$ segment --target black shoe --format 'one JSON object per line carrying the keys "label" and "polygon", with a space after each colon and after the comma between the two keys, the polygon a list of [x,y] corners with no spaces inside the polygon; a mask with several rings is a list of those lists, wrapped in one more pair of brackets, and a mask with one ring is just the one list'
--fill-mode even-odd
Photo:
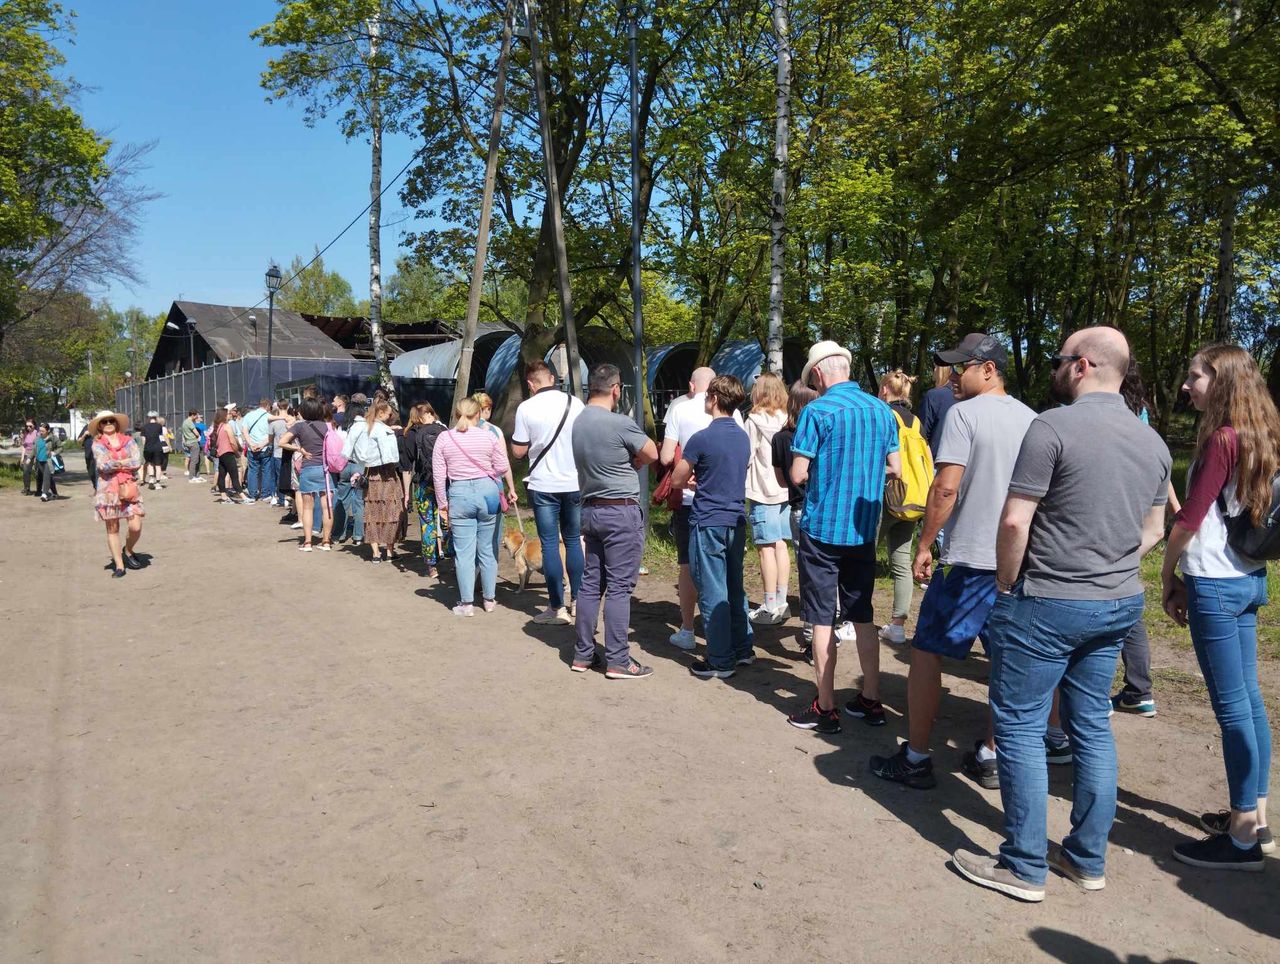
{"label": "black shoe", "polygon": [[936,779],[933,774],[932,761],[929,757],[917,763],[912,763],[907,756],[908,744],[901,743],[897,753],[889,757],[874,755],[870,758],[870,769],[877,777],[918,789],[933,789],[936,785]]}
{"label": "black shoe", "polygon": [[143,568],[143,564],[136,556],[129,552],[125,552],[122,557],[125,565],[128,569],[139,570]]}
{"label": "black shoe", "polygon": [[885,724],[886,720],[882,704],[877,700],[867,700],[859,691],[853,699],[845,704],[844,711],[847,715],[861,719],[869,726],[881,726]]}
{"label": "black shoe", "polygon": [[[1220,835],[1229,833],[1231,810],[1221,810],[1216,812],[1207,812],[1200,815],[1199,824],[1206,833],[1214,835]],[[1257,827],[1257,841],[1264,854],[1269,854],[1275,852],[1276,846],[1273,834],[1268,827]]]}
{"label": "black shoe", "polygon": [[810,643],[803,648],[801,652],[801,658],[807,663],[811,665],[813,664],[813,657],[812,644]]}
{"label": "black shoe", "polygon": [[123,568],[114,568],[112,574],[112,578],[123,578],[126,574],[126,570]]}
{"label": "black shoe", "polygon": [[1046,738],[1045,742],[1047,763],[1051,765],[1067,765],[1072,763],[1073,756],[1070,743],[1065,743],[1060,746],[1056,746],[1050,743]]}
{"label": "black shoe", "polygon": [[974,746],[974,750],[965,752],[962,758],[962,771],[985,789],[999,789],[999,780],[996,760],[980,761],[977,756],[978,749],[982,746],[984,741],[978,739]]}
{"label": "black shoe", "polygon": [[816,699],[803,710],[788,717],[787,721],[791,725],[802,729],[811,730],[821,734],[836,734],[841,732],[841,726],[839,715],[835,709],[825,711],[820,709]]}
{"label": "black shoe", "polygon": [[1189,841],[1176,845],[1173,849],[1174,857],[1182,863],[1201,868],[1238,871],[1260,872],[1264,869],[1265,861],[1260,844],[1255,842],[1249,849],[1239,849],[1227,833],[1208,837],[1199,841]]}
{"label": "black shoe", "polygon": [[709,664],[705,658],[698,657],[690,665],[689,670],[691,674],[697,677],[707,679],[713,678],[726,679],[734,676],[734,669],[716,669]]}

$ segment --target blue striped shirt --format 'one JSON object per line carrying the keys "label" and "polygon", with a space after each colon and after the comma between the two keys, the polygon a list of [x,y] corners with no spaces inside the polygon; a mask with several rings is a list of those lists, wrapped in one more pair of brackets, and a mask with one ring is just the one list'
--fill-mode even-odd
{"label": "blue striped shirt", "polygon": [[800,526],[812,539],[826,544],[849,546],[875,544],[885,486],[887,454],[899,450],[897,423],[888,405],[850,381],[836,384],[802,410],[792,444],[793,454],[811,459]]}

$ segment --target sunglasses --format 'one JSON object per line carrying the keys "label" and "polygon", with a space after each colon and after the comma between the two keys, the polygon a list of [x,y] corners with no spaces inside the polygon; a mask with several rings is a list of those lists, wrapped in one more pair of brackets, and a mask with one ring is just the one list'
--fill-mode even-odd
{"label": "sunglasses", "polygon": [[1078,354],[1055,354],[1048,359],[1050,363],[1056,370],[1065,362],[1085,361],[1089,365],[1097,366],[1085,356]]}
{"label": "sunglasses", "polygon": [[950,366],[951,372],[960,377],[968,368],[978,366],[984,363],[982,360],[971,360],[962,362],[955,363]]}

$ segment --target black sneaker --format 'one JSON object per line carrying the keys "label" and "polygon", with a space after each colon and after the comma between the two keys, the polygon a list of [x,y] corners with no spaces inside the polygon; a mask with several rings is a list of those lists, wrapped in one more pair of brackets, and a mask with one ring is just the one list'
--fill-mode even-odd
{"label": "black sneaker", "polygon": [[853,699],[845,704],[844,711],[849,716],[861,719],[869,726],[881,726],[885,724],[886,719],[882,704],[879,700],[867,700],[859,691]]}
{"label": "black sneaker", "polygon": [[1248,849],[1240,849],[1227,834],[1211,836],[1199,841],[1189,841],[1176,845],[1173,849],[1174,858],[1187,865],[1209,869],[1255,872],[1262,872],[1266,863],[1260,845],[1256,843]]}
{"label": "black sneaker", "polygon": [[126,570],[123,568],[114,568],[112,574],[112,578],[123,578],[126,574]]}
{"label": "black sneaker", "polygon": [[690,665],[689,670],[692,675],[705,679],[715,678],[720,679],[727,679],[734,675],[734,669],[716,669],[709,664],[705,658],[698,657]]}
{"label": "black sneaker", "polygon": [[1154,699],[1150,696],[1142,696],[1122,691],[1111,697],[1112,712],[1121,712],[1138,715],[1149,718],[1157,716],[1157,709]]}
{"label": "black sneaker", "polygon": [[812,665],[813,663],[813,659],[812,644],[810,643],[805,645],[801,652],[801,657],[807,664]]}
{"label": "black sneaker", "polygon": [[1066,765],[1072,763],[1073,756],[1070,743],[1065,743],[1060,746],[1056,746],[1045,740],[1047,763],[1051,765]]}
{"label": "black sneaker", "polygon": [[842,731],[839,715],[835,709],[825,711],[820,709],[816,699],[803,710],[789,716],[787,720],[790,725],[799,728],[814,731],[821,734],[836,734]]}
{"label": "black sneaker", "polygon": [[[1202,829],[1208,834],[1217,835],[1227,834],[1229,830],[1231,813],[1228,809],[1215,812],[1207,812],[1200,815],[1199,822]],[[1257,827],[1257,841],[1263,853],[1268,854],[1273,853],[1276,849],[1274,837],[1269,827]]]}
{"label": "black sneaker", "polygon": [[122,556],[125,567],[135,570],[139,570],[143,568],[143,563],[133,554],[127,551],[122,554]]}
{"label": "black sneaker", "polygon": [[933,789],[936,785],[936,779],[933,774],[932,761],[929,757],[917,763],[912,763],[907,756],[908,744],[901,743],[897,753],[889,757],[874,755],[870,758],[870,770],[877,777],[918,789]]}
{"label": "black sneaker", "polygon": [[978,750],[983,744],[983,739],[975,742],[973,750],[965,752],[962,758],[962,771],[985,789],[999,789],[999,780],[996,760],[983,761],[978,759]]}

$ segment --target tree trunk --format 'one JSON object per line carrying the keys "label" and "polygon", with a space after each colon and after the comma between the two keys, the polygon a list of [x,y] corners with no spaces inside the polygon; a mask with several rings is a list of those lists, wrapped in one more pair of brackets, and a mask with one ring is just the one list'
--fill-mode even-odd
{"label": "tree trunk", "polygon": [[1229,191],[1224,198],[1220,211],[1220,224],[1217,263],[1208,314],[1213,324],[1213,339],[1217,342],[1228,342],[1232,340],[1231,311],[1234,300],[1234,229],[1239,194],[1235,191]]}
{"label": "tree trunk", "polygon": [[369,226],[370,300],[369,316],[370,332],[378,383],[387,392],[393,408],[397,405],[393,379],[389,369],[382,317],[381,258],[380,233],[382,181],[382,144],[383,120],[380,101],[379,72],[376,63],[379,52],[381,25],[379,12],[367,21],[369,34],[368,58],[369,72],[368,98],[370,130],[371,164]]}
{"label": "tree trunk", "polygon": [[772,18],[778,53],[776,90],[777,108],[771,211],[771,261],[767,350],[767,365],[770,372],[781,374],[783,365],[783,277],[785,246],[785,210],[791,90],[791,54],[789,38],[788,0],[774,0]]}

